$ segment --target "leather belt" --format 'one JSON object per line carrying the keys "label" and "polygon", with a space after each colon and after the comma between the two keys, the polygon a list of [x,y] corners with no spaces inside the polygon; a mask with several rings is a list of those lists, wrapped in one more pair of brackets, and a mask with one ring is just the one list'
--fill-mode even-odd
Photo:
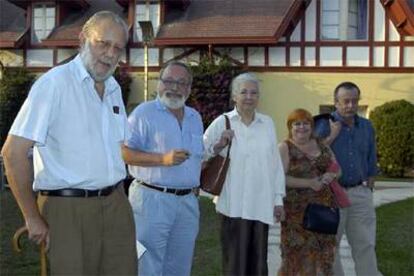
{"label": "leather belt", "polygon": [[148,184],[144,182],[140,181],[139,183],[144,186],[161,192],[170,193],[179,196],[183,196],[191,193],[192,191],[193,193],[193,189],[176,189],[163,187],[155,186]]}
{"label": "leather belt", "polygon": [[107,196],[111,194],[119,185],[123,184],[123,180],[120,181],[114,185],[110,186],[100,189],[96,190],[78,189],[73,189],[67,188],[69,189],[49,190],[40,190],[40,194],[46,196],[67,197],[84,197],[82,198],[96,197]]}

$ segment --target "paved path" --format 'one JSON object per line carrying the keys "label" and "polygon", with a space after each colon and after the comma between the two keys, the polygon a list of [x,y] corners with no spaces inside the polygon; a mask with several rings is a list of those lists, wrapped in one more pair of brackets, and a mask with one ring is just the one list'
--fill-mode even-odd
{"label": "paved path", "polygon": [[[377,188],[374,193],[374,203],[375,207],[385,204],[409,198],[410,197],[414,197],[414,182],[410,183],[404,182],[377,182],[376,184]],[[268,259],[269,271],[269,275],[277,275],[277,271],[280,265],[281,261],[279,248],[280,240],[280,224],[277,224],[269,229],[269,235]],[[345,275],[355,275],[354,264],[351,255],[350,247],[344,235],[340,245],[340,253]]]}

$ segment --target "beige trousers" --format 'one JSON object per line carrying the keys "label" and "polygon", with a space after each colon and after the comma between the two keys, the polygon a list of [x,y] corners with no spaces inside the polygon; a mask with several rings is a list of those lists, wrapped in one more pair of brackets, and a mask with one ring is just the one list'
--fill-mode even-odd
{"label": "beige trousers", "polygon": [[56,197],[39,195],[38,202],[42,213],[49,225],[50,237],[50,247],[48,255],[50,272],[51,275],[137,275],[137,261],[135,235],[135,228],[131,206],[124,193],[122,185],[108,196],[104,197],[78,198],[74,197]]}
{"label": "beige trousers", "polygon": [[[376,235],[376,215],[373,203],[373,195],[370,189],[361,185],[349,189],[346,191],[351,202],[351,206],[347,208],[342,208],[340,214],[340,222],[337,235],[337,244],[339,245],[343,235],[345,233],[351,248],[352,255],[355,265],[355,271],[358,276],[370,276],[381,275],[377,268],[377,262],[375,249]],[[334,275],[344,275],[339,253],[339,246],[338,245],[335,255],[334,270]]]}

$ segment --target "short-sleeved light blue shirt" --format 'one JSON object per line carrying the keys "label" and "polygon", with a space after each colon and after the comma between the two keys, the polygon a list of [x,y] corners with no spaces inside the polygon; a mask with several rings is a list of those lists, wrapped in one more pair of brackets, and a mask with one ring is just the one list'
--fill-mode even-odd
{"label": "short-sleeved light blue shirt", "polygon": [[130,174],[137,179],[158,186],[174,188],[191,188],[199,186],[200,172],[204,149],[203,144],[203,126],[200,114],[192,108],[184,106],[184,116],[181,128],[175,116],[157,99],[139,105],[130,115],[128,119],[132,136],[127,140],[126,145],[132,149],[137,149],[141,151],[152,153],[161,153],[163,154],[175,149],[184,149],[190,152],[190,157],[178,166],[157,166],[149,167],[129,166]]}
{"label": "short-sleeved light blue shirt", "polygon": [[10,134],[26,138],[35,142],[33,153],[35,178],[34,183],[34,190],[72,188],[97,189],[112,185],[126,177],[126,171],[121,152],[121,145],[128,135],[127,118],[122,100],[120,87],[112,76],[106,80],[103,100],[99,96],[94,87],[95,83],[84,66],[79,55],[75,59],[66,64],[54,68],[44,74],[34,83],[28,96],[11,127]]}

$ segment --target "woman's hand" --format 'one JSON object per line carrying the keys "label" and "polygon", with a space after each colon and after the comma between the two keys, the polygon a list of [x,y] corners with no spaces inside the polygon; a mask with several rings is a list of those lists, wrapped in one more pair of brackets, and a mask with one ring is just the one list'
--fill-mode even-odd
{"label": "woman's hand", "polygon": [[215,154],[219,153],[222,150],[228,145],[233,138],[234,136],[234,131],[231,129],[227,129],[223,131],[220,138],[218,142],[214,145],[213,150]]}
{"label": "woman's hand", "polygon": [[321,180],[322,184],[327,185],[329,185],[337,176],[337,174],[332,172],[328,172],[324,174],[323,174],[321,178]]}
{"label": "woman's hand", "polygon": [[323,184],[320,178],[314,178],[309,180],[309,187],[315,191],[317,192],[321,190],[323,186]]}
{"label": "woman's hand", "polygon": [[273,211],[274,217],[276,222],[280,222],[285,220],[285,212],[283,206],[278,206],[280,205],[276,206],[275,206]]}

